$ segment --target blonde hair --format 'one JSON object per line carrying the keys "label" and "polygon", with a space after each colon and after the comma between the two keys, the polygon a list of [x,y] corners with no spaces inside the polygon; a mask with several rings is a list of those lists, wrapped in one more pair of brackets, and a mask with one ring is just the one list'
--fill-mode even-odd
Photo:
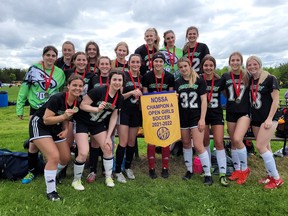
{"label": "blonde hair", "polygon": [[[194,26],[191,26],[187,28],[186,33],[186,38],[187,40],[188,32],[191,30],[196,30],[197,34],[197,38],[199,36],[199,32],[198,28]],[[189,42],[190,41],[186,42],[183,48],[183,53],[187,53],[189,48]]]}
{"label": "blonde hair", "polygon": [[182,62],[184,62],[188,63],[190,69],[189,84],[189,88],[190,86],[191,88],[196,81],[198,77],[199,79],[199,75],[193,70],[191,66],[190,61],[187,57],[181,57],[178,61],[177,66],[178,64],[178,68],[179,68],[179,64]]}
{"label": "blonde hair", "polygon": [[157,28],[149,28],[145,31],[144,36],[145,36],[147,32],[151,31],[155,33],[156,39],[154,42],[154,47],[158,52],[159,48],[160,38],[156,29]]}
{"label": "blonde hair", "polygon": [[246,63],[246,67],[247,69],[248,62],[252,60],[254,60],[259,64],[260,70],[259,84],[264,82],[264,80],[271,74],[268,72],[263,70],[262,66],[262,62],[260,58],[256,56],[251,56],[247,59]]}
{"label": "blonde hair", "polygon": [[236,55],[240,57],[241,63],[240,73],[242,73],[242,79],[245,87],[248,87],[249,83],[249,79],[250,79],[249,75],[245,69],[243,67],[243,57],[241,53],[237,51],[235,52],[234,52],[231,54],[230,54],[228,62],[228,72],[232,72],[232,67],[231,69],[230,63],[232,56],[235,56]]}
{"label": "blonde hair", "polygon": [[[115,52],[115,54],[119,46],[123,46],[126,47],[127,51],[127,55],[126,56],[129,54],[129,50],[128,45],[126,42],[122,41],[118,43],[114,49]],[[111,65],[111,67],[112,69],[116,67],[116,62],[117,56],[116,59],[112,60]]]}

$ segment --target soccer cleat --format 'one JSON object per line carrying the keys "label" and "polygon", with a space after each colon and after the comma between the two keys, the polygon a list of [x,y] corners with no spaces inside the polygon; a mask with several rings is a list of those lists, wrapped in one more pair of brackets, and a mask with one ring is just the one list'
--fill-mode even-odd
{"label": "soccer cleat", "polygon": [[89,173],[86,179],[86,182],[89,183],[93,183],[94,182],[96,178],[96,174],[94,172],[90,172],[92,173]]}
{"label": "soccer cleat", "polygon": [[228,187],[229,183],[226,177],[227,176],[220,176],[220,179],[219,180],[221,185],[226,187],[227,185]]}
{"label": "soccer cleat", "polygon": [[110,177],[106,177],[105,179],[105,183],[107,187],[114,187],[115,185],[113,179]]}
{"label": "soccer cleat", "polygon": [[28,173],[22,180],[22,184],[28,184],[32,182],[32,181],[35,177],[35,176],[32,172],[28,172]]}
{"label": "soccer cleat", "polygon": [[204,176],[204,185],[205,185],[209,186],[213,184],[212,176]]}
{"label": "soccer cleat", "polygon": [[189,171],[185,172],[187,173],[181,178],[184,180],[190,180],[192,178],[193,174],[193,171],[192,173]]}
{"label": "soccer cleat", "polygon": [[164,168],[163,167],[161,174],[162,178],[168,178],[169,176],[169,174],[168,169]]}
{"label": "soccer cleat", "polygon": [[127,183],[127,182],[123,174],[121,172],[119,173],[115,173],[114,175],[116,178],[118,182],[123,183]]}
{"label": "soccer cleat", "polygon": [[124,173],[127,177],[128,179],[133,180],[135,179],[135,176],[132,169],[126,169],[125,168]]}
{"label": "soccer cleat", "polygon": [[152,179],[156,179],[157,177],[157,173],[156,175],[155,169],[150,169],[149,172],[149,177]]}
{"label": "soccer cleat", "polygon": [[279,187],[284,184],[284,183],[283,179],[280,178],[277,180],[272,177],[271,178],[270,182],[265,185],[264,188],[267,189],[275,189]]}
{"label": "soccer cleat", "polygon": [[245,182],[246,182],[248,177],[250,173],[250,168],[245,169],[247,170],[241,171],[241,173],[239,177],[236,182],[236,183],[240,185],[245,184]]}
{"label": "soccer cleat", "polygon": [[241,173],[241,170],[235,170],[229,178],[229,180],[234,181],[238,179]]}
{"label": "soccer cleat", "polygon": [[83,185],[82,184],[81,180],[80,179],[78,180],[74,180],[73,179],[72,186],[75,190],[82,191],[85,189]]}
{"label": "soccer cleat", "polygon": [[266,177],[259,180],[258,181],[259,184],[267,184],[271,181],[272,177],[270,176],[266,176]]}
{"label": "soccer cleat", "polygon": [[57,192],[55,191],[54,191],[50,193],[47,193],[47,196],[48,200],[53,201],[60,201],[61,199],[61,198]]}

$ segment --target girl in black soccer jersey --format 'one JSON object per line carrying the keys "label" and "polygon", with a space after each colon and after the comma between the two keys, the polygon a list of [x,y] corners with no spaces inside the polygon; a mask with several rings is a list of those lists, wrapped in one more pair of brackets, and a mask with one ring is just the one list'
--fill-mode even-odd
{"label": "girl in black soccer jersey", "polygon": [[201,68],[203,72],[203,77],[207,85],[207,97],[208,107],[205,119],[205,124],[206,124],[205,128],[204,145],[209,155],[210,160],[211,162],[210,139],[209,137],[210,133],[210,124],[213,134],[213,138],[216,149],[216,156],[218,164],[220,176],[220,184],[224,186],[228,186],[228,182],[226,178],[226,155],[223,143],[224,129],[223,111],[222,109],[220,97],[222,89],[221,86],[221,81],[218,75],[215,74],[216,62],[215,58],[207,54],[203,59],[201,63]]}
{"label": "girl in black soccer jersey", "polygon": [[197,42],[197,38],[199,37],[199,33],[198,28],[194,26],[191,26],[187,28],[186,33],[186,37],[188,41],[184,46],[183,49],[183,56],[186,57],[190,60],[190,64],[192,65],[192,69],[199,74],[203,73],[202,72],[200,69],[200,65],[203,58],[208,54],[210,54],[210,52],[207,45],[203,43]]}
{"label": "girl in black soccer jersey", "polygon": [[234,181],[237,180],[237,184],[244,184],[249,176],[250,170],[247,163],[247,151],[245,146],[243,142],[243,139],[249,127],[250,123],[250,112],[249,91],[248,87],[249,83],[249,77],[247,72],[242,69],[243,59],[242,55],[238,52],[235,52],[230,55],[229,60],[229,65],[230,71],[222,75],[221,80],[226,96],[227,100],[226,109],[226,119],[228,128],[228,132],[231,139],[232,146],[231,147],[231,153],[234,166],[235,170],[229,178],[229,179]]}
{"label": "girl in black soccer jersey", "polygon": [[47,198],[52,201],[56,201],[60,200],[60,197],[56,191],[56,174],[60,172],[60,169],[66,166],[70,159],[70,150],[66,141],[66,137],[68,132],[68,123],[74,114],[78,112],[79,102],[78,98],[82,92],[84,84],[83,79],[77,75],[72,75],[69,79],[67,84],[68,92],[62,92],[54,95],[49,98],[48,102],[43,105],[32,117],[29,125],[30,141],[33,142],[44,155],[47,160],[44,170],[44,175],[46,186]]}
{"label": "girl in black soccer jersey", "polygon": [[124,176],[121,171],[121,167],[125,152],[126,149],[125,171],[124,171],[128,179],[135,179],[134,173],[131,168],[131,165],[133,158],[135,150],[135,142],[139,128],[142,124],[142,118],[141,114],[139,101],[142,94],[141,89],[142,88],[141,83],[140,67],[141,65],[141,56],[138,54],[131,54],[128,62],[130,71],[125,72],[125,84],[123,90],[123,94],[124,100],[120,115],[120,122],[117,128],[118,133],[119,137],[119,144],[116,151],[116,164],[115,175],[118,181],[122,183],[126,183],[126,180]]}
{"label": "girl in black soccer jersey", "polygon": [[97,65],[98,59],[100,56],[100,51],[99,47],[97,43],[93,41],[89,41],[86,45],[85,48],[85,52],[88,57],[88,60],[87,71],[96,74],[98,73],[97,69]]}
{"label": "girl in black soccer jersey", "polygon": [[111,65],[112,63],[109,57],[105,56],[100,56],[102,57],[99,57],[97,64],[99,72],[97,76],[95,76],[92,80],[92,84],[91,88],[100,87],[98,86],[108,85],[108,79],[109,73],[111,69]]}
{"label": "girl in black soccer jersey", "polygon": [[[144,75],[142,82],[143,88],[143,93],[154,92],[172,91],[174,88],[174,78],[172,74],[165,72],[163,68],[164,66],[165,57],[163,53],[159,52],[158,52],[156,53],[155,53],[152,59],[153,63],[153,66],[154,70],[149,72],[148,73]],[[147,147],[147,151],[149,170],[149,176],[153,179],[157,178],[157,176],[155,170],[155,145],[152,145],[148,144]],[[166,146],[168,147],[162,147],[162,169],[161,176],[164,178],[168,178],[169,175],[168,170],[168,165],[170,154],[170,146]]]}
{"label": "girl in black soccer jersey", "polygon": [[125,58],[129,53],[128,43],[122,41],[117,44],[114,50],[116,54],[116,59],[114,60],[112,60],[112,64],[111,65],[112,69],[116,68],[116,69],[120,70],[124,73],[126,71],[128,71],[128,64]]}
{"label": "girl in black soccer jersey", "polygon": [[145,31],[144,38],[146,44],[144,44],[139,47],[135,50],[135,54],[139,54],[142,58],[142,62],[140,70],[142,76],[143,76],[148,72],[153,70],[153,65],[152,58],[157,51],[159,50],[159,46],[160,38],[156,29],[154,28],[149,28]]}
{"label": "girl in black soccer jersey", "polygon": [[77,190],[84,190],[84,187],[81,182],[81,177],[84,169],[84,165],[89,152],[88,133],[89,133],[101,148],[103,152],[103,162],[105,170],[105,177],[106,175],[105,184],[109,187],[114,187],[114,183],[112,178],[113,158],[113,151],[111,136],[116,124],[119,112],[123,101],[123,97],[120,91],[123,85],[124,75],[121,71],[116,70],[112,70],[109,75],[109,85],[95,88],[88,92],[84,97],[81,103],[79,112],[75,118],[76,122],[76,131],[75,138],[78,148],[78,155],[74,162],[74,179],[71,185]]}
{"label": "girl in black soccer jersey", "polygon": [[181,136],[183,144],[183,154],[185,163],[187,170],[186,175],[182,178],[185,180],[191,179],[193,174],[192,165],[192,158],[193,154],[191,142],[191,136],[192,134],[193,143],[201,161],[204,172],[204,185],[210,185],[213,183],[210,170],[210,162],[208,153],[204,147],[203,143],[204,139],[205,123],[205,119],[207,107],[207,103],[206,84],[204,80],[199,78],[198,74],[191,68],[190,59],[183,57],[178,60],[178,67],[182,76],[179,79],[175,81],[175,89],[179,95],[179,110],[180,118]]}
{"label": "girl in black soccer jersey", "polygon": [[251,106],[251,123],[253,132],[256,138],[256,147],[264,162],[265,167],[268,176],[258,181],[262,184],[265,184],[264,189],[273,189],[277,188],[283,184],[284,182],[280,177],[276,167],[275,161],[273,157],[273,153],[269,149],[269,143],[274,134],[276,128],[278,123],[275,114],[277,110],[279,103],[279,85],[277,79],[271,75],[267,72],[262,70],[262,62],[257,56],[252,56],[247,59],[246,66],[247,69],[252,76],[250,83],[250,99],[252,103]]}
{"label": "girl in black soccer jersey", "polygon": [[64,71],[68,69],[72,69],[73,65],[73,63],[72,58],[75,52],[75,48],[74,44],[70,41],[65,41],[62,46],[62,57],[58,58],[55,64],[56,66],[60,68]]}

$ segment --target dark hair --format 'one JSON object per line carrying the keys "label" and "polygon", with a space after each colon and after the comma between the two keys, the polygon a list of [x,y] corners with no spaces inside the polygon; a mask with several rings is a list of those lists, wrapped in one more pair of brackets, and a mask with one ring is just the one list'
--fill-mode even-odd
{"label": "dark hair", "polygon": [[[100,55],[100,51],[99,47],[97,43],[93,41],[90,41],[86,44],[85,49],[86,54],[88,51],[88,46],[90,45],[94,45],[96,48],[96,53],[97,51],[96,55],[96,58],[95,58],[97,62],[97,58],[98,59]],[[89,63],[90,59],[88,56],[88,61]]]}
{"label": "dark hair", "polygon": [[43,48],[43,54],[41,55],[44,55],[49,51],[51,50],[56,53],[56,56],[58,56],[58,51],[54,46],[50,45],[49,45]]}
{"label": "dark hair", "polygon": [[203,71],[203,66],[205,62],[205,61],[209,60],[213,62],[214,66],[214,70],[216,67],[216,61],[214,57],[208,54],[202,59],[201,64],[201,68]]}
{"label": "dark hair", "polygon": [[132,54],[129,56],[128,63],[132,60],[130,59],[135,56],[140,58],[140,63],[142,60],[142,58],[140,54]]}
{"label": "dark hair", "polygon": [[169,30],[165,31],[163,35],[164,41],[164,47],[168,46],[167,45],[166,41],[165,43],[165,38],[167,34],[172,33],[174,36],[175,38],[175,34],[173,30]]}
{"label": "dark hair", "polygon": [[67,84],[71,84],[72,81],[76,80],[80,80],[84,83],[82,84],[85,85],[85,83],[82,77],[83,76],[81,76],[77,74],[73,74],[68,78],[67,83]]}
{"label": "dark hair", "polygon": [[84,55],[86,58],[88,62],[88,59],[86,53],[82,51],[79,51],[75,53],[72,57],[72,60],[73,64],[78,55]]}
{"label": "dark hair", "polygon": [[124,87],[125,80],[125,76],[123,72],[121,70],[117,69],[112,69],[109,74],[108,80],[109,78],[109,85],[110,83],[111,78],[112,80],[113,75],[117,74],[115,75],[121,75],[123,79],[123,85]]}

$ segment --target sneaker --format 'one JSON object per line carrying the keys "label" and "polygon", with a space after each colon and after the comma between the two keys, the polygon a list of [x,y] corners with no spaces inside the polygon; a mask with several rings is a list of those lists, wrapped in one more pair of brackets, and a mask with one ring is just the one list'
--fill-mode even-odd
{"label": "sneaker", "polygon": [[92,173],[89,173],[86,179],[86,182],[89,183],[93,183],[94,182],[96,178],[96,174],[94,172],[90,172]]}
{"label": "sneaker", "polygon": [[157,173],[156,175],[155,169],[150,169],[149,172],[149,177],[152,179],[156,179],[157,177]]}
{"label": "sneaker", "polygon": [[213,184],[212,176],[204,176],[204,185],[205,185],[209,186]]}
{"label": "sneaker", "polygon": [[32,182],[32,181],[35,177],[35,176],[32,172],[28,172],[28,173],[22,180],[22,184],[28,184]]}
{"label": "sneaker", "polygon": [[122,173],[121,171],[120,173],[116,173],[114,174],[118,182],[123,183],[127,183],[127,182],[123,174]]}
{"label": "sneaker", "polygon": [[271,181],[272,177],[270,176],[266,176],[266,177],[259,180],[258,181],[259,184],[267,184]]}
{"label": "sneaker", "polygon": [[125,168],[124,173],[127,177],[129,179],[134,180],[135,178],[135,176],[132,170],[133,169],[126,169]]}
{"label": "sneaker", "polygon": [[229,180],[234,181],[238,179],[241,173],[241,170],[235,170],[229,178]]}
{"label": "sneaker", "polygon": [[244,184],[246,183],[244,182],[246,182],[248,177],[250,173],[250,168],[245,169],[247,170],[241,171],[241,173],[239,177],[236,182],[236,183],[241,185]]}
{"label": "sneaker", "polygon": [[50,193],[47,193],[47,196],[48,200],[53,201],[60,201],[61,199],[61,198],[56,191],[54,191]]}
{"label": "sneaker", "polygon": [[272,177],[271,178],[271,179],[268,184],[267,184],[263,187],[266,189],[275,189],[284,184],[284,182],[282,178],[280,178],[277,180]]}
{"label": "sneaker", "polygon": [[168,178],[169,177],[169,173],[167,168],[163,168],[161,174],[162,178]]}
{"label": "sneaker", "polygon": [[72,186],[75,190],[82,191],[85,189],[83,185],[82,184],[81,180],[80,179],[78,180],[74,180],[73,179]]}
{"label": "sneaker", "polygon": [[189,171],[185,172],[187,173],[181,178],[184,180],[190,180],[192,177],[193,175],[194,174]]}
{"label": "sneaker", "polygon": [[226,187],[227,185],[228,187],[229,183],[226,177],[227,176],[220,176],[220,179],[219,180],[221,185]]}
{"label": "sneaker", "polygon": [[107,187],[114,187],[115,185],[113,179],[110,177],[106,177],[105,179],[105,183]]}

